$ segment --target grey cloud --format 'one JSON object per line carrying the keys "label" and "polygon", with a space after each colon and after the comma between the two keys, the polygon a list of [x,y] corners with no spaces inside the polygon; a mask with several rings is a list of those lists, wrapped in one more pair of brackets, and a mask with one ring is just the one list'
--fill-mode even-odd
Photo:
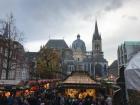
{"label": "grey cloud", "polygon": [[128,19],[134,20],[138,20],[138,17],[134,16],[128,16]]}
{"label": "grey cloud", "polygon": [[17,24],[20,28],[27,35],[25,35],[27,39],[31,40],[35,40],[45,38],[43,39],[48,38],[49,34],[54,34],[55,37],[58,34],[64,36],[68,35],[72,33],[72,31],[78,31],[80,26],[79,22],[84,21],[90,21],[90,22],[95,20],[95,18],[100,18],[105,13],[101,11],[103,11],[106,7],[106,11],[113,10],[118,8],[122,6],[124,0],[11,0],[1,0],[0,3],[0,11],[4,14],[6,14],[12,11],[14,15],[17,20]]}
{"label": "grey cloud", "polygon": [[131,20],[138,20],[140,19],[136,16],[128,16],[127,18]]}
{"label": "grey cloud", "polygon": [[104,9],[106,11],[115,10],[123,6],[123,4],[124,0],[108,0],[111,2],[107,2],[107,3]]}
{"label": "grey cloud", "polygon": [[[100,19],[104,21],[104,16],[109,14],[106,13],[108,13],[117,10],[123,7],[125,2],[126,4],[128,0],[0,0],[0,18],[11,12],[13,12],[14,15],[16,19],[16,23],[20,30],[24,32],[27,42],[31,42],[35,40],[37,41],[40,40],[46,40],[46,42],[49,38],[61,38],[65,37],[66,42],[70,43],[70,45],[75,38],[76,38],[77,33],[80,33],[81,35],[85,35],[85,37],[89,37],[92,34],[94,30],[94,26],[92,24],[96,18],[100,20]],[[108,39],[104,38],[103,41],[103,50],[105,53],[105,57],[108,58],[115,58],[116,60],[116,54],[117,46],[118,44],[123,42],[123,40],[140,39],[140,38],[138,34],[139,32],[140,34],[139,29],[135,30],[136,28],[133,29],[133,26],[139,27],[139,25],[135,26],[139,23],[138,22],[135,24],[131,25],[129,25],[133,23],[128,24],[122,28],[111,34],[113,35],[111,39]],[[139,18],[135,16],[127,16],[127,15],[122,18],[125,18],[133,20],[138,20]],[[88,40],[87,44],[86,43],[87,47],[91,49],[91,41]],[[132,26],[130,27],[128,29],[128,26]],[[128,22],[132,22],[134,21],[130,21]],[[123,29],[123,32],[119,32],[122,31]],[[109,26],[112,27],[114,26]],[[113,30],[108,30],[111,31]]]}
{"label": "grey cloud", "polygon": [[54,19],[56,16],[59,20],[59,18],[64,18],[69,16],[70,15],[81,14],[79,15],[90,14],[95,15],[95,12],[99,12],[105,9],[107,11],[111,10],[116,9],[122,6],[122,4],[123,0],[44,0],[21,0],[20,5],[20,7],[22,11],[26,11],[26,12],[29,16],[31,15],[35,17],[33,18],[38,20],[47,17],[51,17],[51,19]]}
{"label": "grey cloud", "polygon": [[131,20],[135,20],[135,21],[140,19],[136,16],[123,15],[122,18],[130,19]]}

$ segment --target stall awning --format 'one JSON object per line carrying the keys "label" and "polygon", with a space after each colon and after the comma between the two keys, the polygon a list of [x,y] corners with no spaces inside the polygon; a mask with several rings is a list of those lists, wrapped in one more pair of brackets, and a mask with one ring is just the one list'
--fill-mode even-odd
{"label": "stall awning", "polygon": [[43,79],[39,80],[32,80],[28,81],[28,85],[34,85],[44,83],[51,83],[56,82],[61,80],[58,79]]}
{"label": "stall awning", "polygon": [[24,81],[18,80],[0,80],[0,90],[5,91],[19,90],[24,90],[22,89],[30,88],[26,86],[25,85]]}
{"label": "stall awning", "polygon": [[25,83],[23,81],[19,80],[0,80],[0,85],[23,85]]}
{"label": "stall awning", "polygon": [[129,61],[127,66],[125,70],[125,76],[126,88],[129,89],[140,91],[140,52],[138,52],[138,53],[134,55],[130,61]]}

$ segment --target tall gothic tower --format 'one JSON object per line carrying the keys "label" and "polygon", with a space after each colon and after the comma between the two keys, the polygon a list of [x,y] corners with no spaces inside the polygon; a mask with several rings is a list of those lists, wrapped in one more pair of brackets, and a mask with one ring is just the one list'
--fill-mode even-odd
{"label": "tall gothic tower", "polygon": [[98,29],[97,20],[95,23],[95,30],[93,35],[92,44],[92,48],[93,56],[100,55],[102,52],[102,41],[101,36],[98,31]]}

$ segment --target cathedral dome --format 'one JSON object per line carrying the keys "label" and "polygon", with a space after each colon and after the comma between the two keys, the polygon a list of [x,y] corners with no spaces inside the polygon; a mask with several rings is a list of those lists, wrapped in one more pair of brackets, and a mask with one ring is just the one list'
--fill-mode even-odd
{"label": "cathedral dome", "polygon": [[78,33],[77,38],[72,44],[72,47],[73,51],[79,51],[86,52],[86,49],[84,41],[80,39],[80,35]]}

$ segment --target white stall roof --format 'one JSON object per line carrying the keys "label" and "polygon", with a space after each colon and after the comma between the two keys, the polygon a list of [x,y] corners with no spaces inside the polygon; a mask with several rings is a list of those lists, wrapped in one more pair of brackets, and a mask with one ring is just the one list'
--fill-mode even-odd
{"label": "white stall roof", "polygon": [[17,85],[21,83],[21,80],[0,80],[0,85]]}
{"label": "white stall roof", "polygon": [[125,75],[126,87],[127,89],[131,89],[140,91],[140,52],[138,52],[138,53],[134,55],[130,61],[129,61],[127,66],[125,70]]}

